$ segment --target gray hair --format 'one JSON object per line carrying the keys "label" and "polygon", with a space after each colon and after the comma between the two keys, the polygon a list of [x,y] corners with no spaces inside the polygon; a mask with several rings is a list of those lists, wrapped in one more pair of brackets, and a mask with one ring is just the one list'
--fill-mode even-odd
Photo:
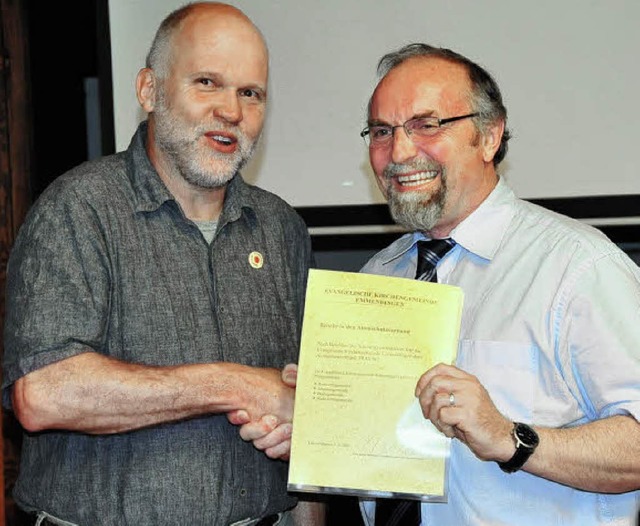
{"label": "gray hair", "polygon": [[154,70],[154,71],[159,78],[165,78],[167,73],[168,60],[168,56],[171,46],[171,40],[176,30],[181,24],[191,13],[196,6],[207,2],[190,2],[173,11],[163,19],[156,33],[146,58],[146,67]]}
{"label": "gray hair", "polygon": [[495,167],[505,158],[508,148],[508,142],[511,137],[510,131],[506,128],[507,114],[498,85],[489,72],[471,60],[449,49],[436,47],[422,43],[411,43],[396,51],[384,55],[378,63],[377,72],[380,79],[384,77],[392,70],[411,58],[420,57],[437,57],[461,65],[467,70],[472,89],[471,96],[473,111],[480,114],[473,119],[479,131],[483,133],[491,125],[500,120],[504,121],[505,128],[500,145],[492,161]]}

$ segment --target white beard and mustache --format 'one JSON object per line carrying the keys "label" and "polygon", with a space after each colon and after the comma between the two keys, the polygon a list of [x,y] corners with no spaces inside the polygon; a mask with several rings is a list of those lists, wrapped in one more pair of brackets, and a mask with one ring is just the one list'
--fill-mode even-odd
{"label": "white beard and mustache", "polygon": [[[390,212],[394,221],[412,231],[429,231],[435,226],[442,216],[447,194],[446,175],[443,165],[424,159],[416,159],[410,164],[389,163],[384,170],[386,185],[386,193]],[[395,190],[391,180],[395,176],[416,171],[436,171],[440,172],[441,184],[432,192],[423,190],[419,191],[410,191],[400,192]]]}

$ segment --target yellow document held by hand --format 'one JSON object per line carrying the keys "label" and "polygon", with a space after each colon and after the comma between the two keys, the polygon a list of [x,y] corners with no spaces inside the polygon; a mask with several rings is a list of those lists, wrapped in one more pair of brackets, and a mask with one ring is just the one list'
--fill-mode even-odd
{"label": "yellow document held by hand", "polygon": [[363,496],[397,496],[428,501],[446,501],[446,471],[450,442],[423,415],[413,391],[421,375],[437,363],[454,363],[458,344],[463,295],[459,287],[437,284],[402,278],[314,269],[310,271],[306,298],[297,384],[288,486],[290,491],[339,493]]}

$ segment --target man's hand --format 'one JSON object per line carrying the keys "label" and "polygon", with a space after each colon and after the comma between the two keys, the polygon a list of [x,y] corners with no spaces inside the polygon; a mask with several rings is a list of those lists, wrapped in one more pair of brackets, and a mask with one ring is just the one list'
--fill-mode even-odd
{"label": "man's hand", "polygon": [[483,460],[507,461],[513,455],[515,448],[511,435],[512,423],[498,411],[485,388],[481,385],[477,378],[453,366],[442,364],[438,364],[423,375],[418,381],[415,393],[419,400],[424,417],[428,419],[447,437],[456,438],[467,445],[477,457]]}
{"label": "man's hand", "polygon": [[[257,449],[264,451],[267,456],[275,459],[288,460],[290,454],[292,425],[290,421],[283,421],[274,415],[266,415],[256,421],[251,420],[246,410],[237,410],[227,414],[228,420],[235,425],[240,425],[240,435],[243,440],[252,442]],[[297,381],[297,364],[287,364],[281,373],[282,381],[287,387],[295,388]]]}

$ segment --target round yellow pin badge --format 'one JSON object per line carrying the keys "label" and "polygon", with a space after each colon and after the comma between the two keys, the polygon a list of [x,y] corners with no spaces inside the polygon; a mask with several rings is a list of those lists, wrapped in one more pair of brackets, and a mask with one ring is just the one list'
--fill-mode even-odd
{"label": "round yellow pin badge", "polygon": [[254,251],[249,254],[249,258],[248,259],[250,264],[252,268],[257,269],[258,269],[262,268],[264,261],[263,256],[260,252]]}

